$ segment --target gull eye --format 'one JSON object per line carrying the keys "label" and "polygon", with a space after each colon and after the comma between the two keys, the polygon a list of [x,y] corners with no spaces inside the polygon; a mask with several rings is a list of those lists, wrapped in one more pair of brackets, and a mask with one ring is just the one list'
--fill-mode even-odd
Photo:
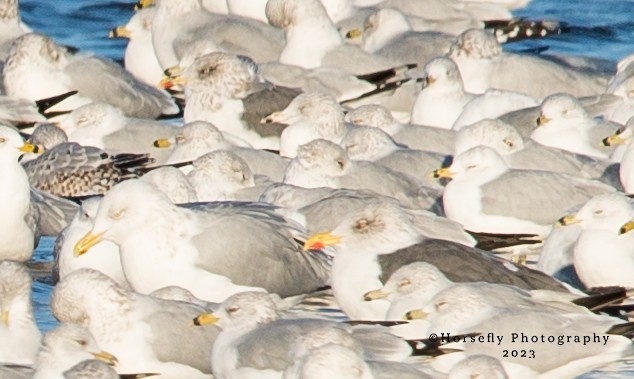
{"label": "gull eye", "polygon": [[599,215],[603,214],[603,210],[602,209],[598,209],[593,212],[595,215]]}
{"label": "gull eye", "polygon": [[112,212],[110,216],[111,216],[112,219],[117,220],[119,219],[124,215],[125,211],[123,210],[116,210]]}
{"label": "gull eye", "polygon": [[186,140],[185,136],[181,134],[177,134],[175,137],[176,142],[179,143],[184,143]]}
{"label": "gull eye", "polygon": [[469,169],[469,170],[477,167],[477,166],[476,164],[472,164],[468,166],[467,165],[467,169]]}
{"label": "gull eye", "polygon": [[512,148],[514,147],[514,143],[510,139],[506,138],[502,141],[509,147]]}
{"label": "gull eye", "polygon": [[362,230],[367,228],[370,224],[370,223],[367,219],[363,218],[364,219],[359,219],[356,224],[355,227],[357,230]]}
{"label": "gull eye", "polygon": [[87,122],[88,121],[87,117],[82,116],[77,119],[77,124],[83,124]]}
{"label": "gull eye", "polygon": [[6,142],[6,139],[2,137],[0,137],[0,143],[2,143]]}
{"label": "gull eye", "polygon": [[401,288],[405,287],[410,285],[411,283],[409,279],[403,279],[398,283],[398,287]]}
{"label": "gull eye", "polygon": [[440,302],[435,305],[436,309],[440,311],[443,308],[447,306],[447,302],[443,302],[445,301],[441,302]]}
{"label": "gull eye", "polygon": [[239,311],[240,309],[240,307],[238,306],[232,306],[226,309],[226,313],[233,314]]}
{"label": "gull eye", "polygon": [[76,340],[76,341],[79,345],[83,347],[86,346],[87,346],[87,341],[85,340],[83,340],[79,339],[81,340]]}
{"label": "gull eye", "polygon": [[199,74],[205,76],[206,76],[212,73],[216,68],[215,66],[206,66],[199,70]]}
{"label": "gull eye", "polygon": [[343,169],[345,165],[344,163],[345,163],[343,159],[339,159],[337,160],[336,161],[337,165],[342,169]]}

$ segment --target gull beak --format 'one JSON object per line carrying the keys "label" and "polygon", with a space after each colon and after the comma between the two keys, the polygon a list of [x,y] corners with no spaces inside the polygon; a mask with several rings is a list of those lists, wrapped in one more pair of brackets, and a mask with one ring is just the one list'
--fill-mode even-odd
{"label": "gull beak", "polygon": [[358,27],[347,32],[345,36],[348,39],[354,39],[362,37],[363,33],[363,30],[359,29]]}
{"label": "gull beak", "polygon": [[363,300],[365,301],[369,301],[387,298],[388,294],[379,289],[380,290],[376,290],[370,291],[368,292],[363,295]]}
{"label": "gull beak", "polygon": [[134,10],[137,11],[154,5],[155,4],[155,0],[139,0],[135,6],[134,5]]}
{"label": "gull beak", "polygon": [[220,318],[216,317],[213,313],[205,313],[195,317],[192,321],[193,325],[199,326],[208,325],[215,325],[218,323],[219,319]]}
{"label": "gull beak", "polygon": [[40,148],[36,145],[29,143],[25,143],[24,145],[17,149],[20,151],[26,153],[34,153],[36,154],[40,153]]}
{"label": "gull beak", "polygon": [[626,143],[626,140],[617,134],[606,137],[602,141],[602,145],[605,146],[613,146],[620,145]]}
{"label": "gull beak", "polygon": [[181,65],[175,65],[173,66],[168,68],[164,70],[164,75],[171,78],[173,77],[177,77],[181,75],[182,75],[183,69],[179,66]]}
{"label": "gull beak", "polygon": [[546,115],[540,114],[541,115],[537,118],[536,123],[537,126],[542,126],[546,124],[551,120],[545,116]]}
{"label": "gull beak", "polygon": [[93,246],[97,244],[103,240],[102,236],[105,232],[98,233],[94,233],[91,231],[85,235],[75,244],[74,249],[74,257],[78,257],[84,254]]}
{"label": "gull beak", "polygon": [[159,83],[159,87],[165,89],[169,89],[173,87],[178,85],[183,86],[187,84],[187,80],[181,76],[173,76],[175,77],[164,76],[160,82]]}
{"label": "gull beak", "polygon": [[433,178],[452,178],[454,174],[450,171],[449,167],[444,167],[446,168],[442,168],[432,171],[429,175]]}
{"label": "gull beak", "polygon": [[118,26],[110,31],[109,34],[109,38],[126,38],[130,39],[131,35],[130,31],[124,26]]}
{"label": "gull beak", "polygon": [[91,352],[95,359],[102,361],[111,366],[116,366],[118,363],[118,359],[113,355],[107,352],[103,351],[97,353]]}
{"label": "gull beak", "polygon": [[9,311],[5,310],[3,310],[1,314],[1,318],[2,324],[6,326],[7,328],[9,325]]}
{"label": "gull beak", "polygon": [[171,139],[167,138],[161,138],[163,139],[158,139],[153,142],[153,146],[157,148],[168,148],[172,146],[172,143]]}
{"label": "gull beak", "polygon": [[[634,220],[631,220],[624,224],[619,230],[619,235],[625,234],[634,229]],[[3,315],[4,317],[4,314]],[[3,319],[4,321],[4,318]]]}
{"label": "gull beak", "polygon": [[304,246],[303,250],[317,250],[322,249],[327,246],[331,246],[339,244],[341,240],[341,237],[333,235],[329,233],[323,233],[317,234],[312,236],[306,240]]}
{"label": "gull beak", "polygon": [[406,313],[404,317],[405,320],[413,320],[426,319],[428,315],[428,314],[424,312],[420,309],[416,309],[418,310],[413,310]]}
{"label": "gull beak", "polygon": [[274,112],[263,118],[260,121],[261,124],[279,123],[284,124],[285,120],[285,118],[282,111],[277,111],[279,112]]}
{"label": "gull beak", "polygon": [[581,223],[582,220],[576,217],[576,215],[566,215],[558,220],[556,224],[558,226],[564,226]]}

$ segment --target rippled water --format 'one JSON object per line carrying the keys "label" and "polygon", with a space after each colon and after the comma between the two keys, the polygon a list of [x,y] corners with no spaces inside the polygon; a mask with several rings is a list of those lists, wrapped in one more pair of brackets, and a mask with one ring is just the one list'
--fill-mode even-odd
{"label": "rippled water", "polygon": [[[534,0],[525,8],[514,13],[518,16],[533,19],[552,19],[566,22],[570,28],[569,32],[546,39],[526,41],[507,45],[506,49],[519,50],[547,47],[545,54],[570,54],[603,59],[614,63],[634,51],[634,1],[626,0]],[[23,20],[35,31],[44,33],[52,37],[59,43],[75,46],[86,52],[90,52],[117,60],[122,60],[126,41],[108,39],[108,31],[116,26],[125,24],[133,13],[132,1],[112,0],[20,0]],[[35,280],[33,287],[33,299],[37,322],[42,330],[47,330],[55,326],[56,322],[51,315],[48,302],[52,288],[45,278]],[[634,376],[634,362],[617,363],[610,368],[586,374],[583,378],[622,378]],[[44,238],[34,256],[34,261],[50,261],[54,239]]]}

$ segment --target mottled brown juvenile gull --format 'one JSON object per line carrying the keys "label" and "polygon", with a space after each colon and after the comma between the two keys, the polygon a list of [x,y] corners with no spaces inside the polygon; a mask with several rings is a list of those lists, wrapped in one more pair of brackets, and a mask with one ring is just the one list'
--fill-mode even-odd
{"label": "mottled brown juvenile gull", "polygon": [[[274,212],[274,207],[261,203],[234,203],[230,202],[198,203],[183,208],[172,204],[166,196],[152,186],[139,180],[132,179],[119,184],[104,196],[97,213],[93,228],[75,245],[75,254],[81,255],[103,240],[109,240],[119,245],[123,270],[132,287],[142,293],[148,293],[165,286],[177,285],[189,290],[198,297],[211,301],[220,301],[233,293],[260,288],[284,296],[302,294],[321,287],[327,282],[329,265],[325,256],[318,250],[308,255],[300,253],[304,230],[295,223],[287,220]],[[147,259],[155,263],[148,266]]]}
{"label": "mottled brown juvenile gull", "polygon": [[350,334],[357,344],[363,346],[362,351],[368,359],[401,361],[408,357],[412,351],[409,345],[403,340],[391,334],[387,328],[370,326],[352,327],[332,321],[312,318],[285,318],[268,294],[257,292],[244,292],[228,297],[213,314],[204,314],[194,319],[194,323],[201,325],[211,324],[218,325],[222,330],[214,344],[212,355],[212,362],[215,376],[221,378],[239,377],[244,378],[261,377],[264,373],[275,374],[275,377],[281,377],[283,371],[293,362],[290,353],[293,344],[309,332],[328,327],[340,329]]}
{"label": "mottled brown juvenile gull", "polygon": [[53,252],[54,255],[58,278],[62,280],[72,272],[81,268],[90,268],[101,272],[107,275],[124,288],[129,286],[122,269],[120,256],[118,246],[109,241],[104,241],[91,249],[91,254],[83,255],[75,258],[73,250],[75,245],[92,227],[101,199],[100,197],[91,197],[83,201],[80,208],[71,222],[59,235],[56,240]]}
{"label": "mottled brown juvenile gull", "polygon": [[82,146],[76,143],[62,143],[43,153],[37,158],[24,163],[24,168],[28,176],[31,186],[40,190],[57,196],[72,197],[78,197],[104,194],[116,184],[124,180],[137,177],[137,170],[141,169],[154,162],[147,155],[135,154],[127,154],[111,155],[99,148],[88,146]]}
{"label": "mottled brown juvenile gull", "polygon": [[5,260],[0,262],[0,341],[0,362],[24,365],[30,365],[34,363],[40,344],[41,334],[35,322],[31,302],[31,277],[26,267],[19,263]]}
{"label": "mottled brown juvenile gull", "polygon": [[446,185],[443,195],[443,207],[447,217],[462,224],[469,231],[489,233],[513,233],[547,235],[552,226],[563,213],[574,206],[585,202],[594,196],[603,193],[615,192],[614,188],[599,182],[547,171],[533,170],[517,170],[509,168],[503,158],[493,149],[483,146],[476,146],[455,157],[453,163],[448,167],[434,171],[434,176],[453,179]]}
{"label": "mottled brown juvenile gull", "polygon": [[50,109],[68,111],[93,101],[105,102],[121,109],[126,115],[149,118],[156,118],[163,114],[169,115],[180,113],[170,95],[165,92],[141,82],[114,62],[94,56],[73,55],[65,48],[58,45],[48,37],[30,32],[20,37],[13,42],[3,69],[5,89],[8,95],[34,101],[66,93],[70,91],[79,91],[77,95],[71,97]]}
{"label": "mottled brown juvenile gull", "polygon": [[246,141],[256,148],[279,149],[279,137],[284,127],[283,125],[261,125],[260,120],[272,112],[286,107],[293,98],[299,94],[298,90],[273,86],[259,81],[257,64],[249,57],[221,52],[215,52],[199,57],[181,73],[172,77],[167,83],[183,85],[185,89],[185,101],[184,120],[188,122],[200,120],[210,122],[222,130]]}
{"label": "mottled brown juvenile gull", "polygon": [[448,241],[424,237],[416,229],[413,223],[402,210],[384,203],[369,206],[342,219],[340,224],[331,232],[314,235],[306,241],[306,248],[315,248],[332,245],[336,247],[332,264],[331,282],[336,300],[341,309],[352,319],[384,319],[390,303],[379,300],[368,303],[363,301],[364,294],[382,286],[392,273],[402,266],[413,262],[424,261],[435,265],[451,280],[459,282],[472,281],[482,281],[516,285],[522,288],[542,288],[562,290],[558,282],[544,274],[509,262],[478,249]]}
{"label": "mottled brown juvenile gull", "polygon": [[297,156],[289,163],[284,178],[284,183],[310,188],[321,187],[360,189],[370,190],[380,194],[398,199],[404,206],[417,209],[433,209],[440,194],[434,189],[425,187],[414,179],[372,162],[350,160],[345,150],[335,143],[322,139],[318,139],[299,147]]}
{"label": "mottled brown juvenile gull", "polygon": [[87,329],[82,326],[71,323],[62,323],[54,329],[47,332],[42,339],[42,346],[37,355],[37,359],[34,366],[35,370],[33,379],[44,379],[63,378],[63,373],[78,363],[88,359],[97,359],[110,365],[115,365],[119,362],[116,357],[109,353],[101,350],[94,337]]}
{"label": "mottled brown juvenile gull", "polygon": [[170,154],[170,149],[160,149],[152,145],[157,138],[166,138],[174,136],[180,129],[180,127],[145,119],[126,117],[120,110],[109,104],[96,102],[84,105],[79,107],[69,114],[59,125],[68,135],[69,141],[78,143],[84,146],[93,146],[103,149],[112,154],[123,153],[148,154],[155,159],[157,164],[164,162]]}
{"label": "mottled brown juvenile gull", "polygon": [[383,130],[392,136],[396,142],[404,144],[410,148],[415,149],[443,154],[451,154],[453,150],[455,134],[455,131],[432,127],[419,125],[403,124],[396,120],[387,108],[376,104],[367,104],[359,107],[347,113],[344,120],[355,125],[376,127]]}
{"label": "mottled brown juvenile gull", "polygon": [[172,375],[191,378],[211,378],[212,365],[210,360],[212,345],[219,332],[215,327],[207,327],[193,329],[190,324],[190,320],[205,309],[183,302],[162,300],[136,293],[122,288],[105,275],[96,271],[84,268],[71,273],[54,288],[51,300],[51,306],[55,317],[62,322],[78,323],[90,331],[101,348],[117,356],[118,362],[117,368],[121,372],[153,372],[168,376]]}

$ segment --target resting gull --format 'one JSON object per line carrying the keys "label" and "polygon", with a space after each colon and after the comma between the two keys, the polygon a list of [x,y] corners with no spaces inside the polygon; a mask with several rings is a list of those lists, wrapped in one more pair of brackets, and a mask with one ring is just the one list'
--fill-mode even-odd
{"label": "resting gull", "polygon": [[443,205],[447,217],[462,224],[468,230],[476,232],[514,234],[535,234],[543,236],[547,235],[555,221],[566,211],[574,206],[585,202],[594,196],[603,193],[615,192],[614,188],[599,182],[574,177],[547,171],[531,170],[517,170],[509,168],[502,157],[493,149],[483,146],[477,146],[458,155],[450,166],[433,171],[436,177],[453,179],[446,185],[443,195]]}
{"label": "resting gull", "polygon": [[0,362],[27,365],[33,364],[40,345],[41,334],[35,322],[31,302],[31,277],[26,267],[19,263],[5,260],[0,262],[0,341]]}
{"label": "resting gull", "polygon": [[78,323],[90,331],[101,348],[117,356],[118,360],[118,371],[123,372],[148,372],[192,378],[211,378],[212,365],[210,360],[212,345],[219,332],[215,327],[205,327],[194,330],[189,324],[192,318],[204,311],[203,308],[185,302],[162,300],[132,292],[119,286],[107,276],[97,271],[84,268],[70,274],[55,287],[51,299],[51,306],[54,316],[62,322]]}
{"label": "resting gull", "polygon": [[[173,115],[180,112],[170,95],[165,92],[141,82],[114,62],[94,56],[73,55],[65,48],[58,45],[49,38],[39,34],[29,33],[20,37],[13,42],[3,72],[5,89],[8,95],[33,101],[63,94],[77,90],[78,94],[63,101],[50,109],[68,111],[93,101],[106,102],[121,109],[126,115],[139,117],[156,118],[162,115]],[[42,85],[43,80],[47,85]]]}
{"label": "resting gull", "polygon": [[385,301],[363,302],[363,294],[382,286],[392,273],[402,266],[413,262],[424,261],[435,265],[451,280],[459,282],[470,281],[483,281],[517,285],[522,288],[544,288],[561,290],[559,283],[545,274],[516,265],[478,249],[448,241],[424,237],[416,229],[403,210],[388,203],[370,205],[359,211],[341,219],[341,223],[331,232],[314,235],[307,240],[305,246],[309,248],[336,246],[332,267],[331,282],[335,297],[342,310],[352,319],[384,319],[389,303]]}
{"label": "resting gull", "polygon": [[151,184],[166,195],[174,204],[190,203],[197,202],[198,198],[195,190],[190,182],[183,172],[177,168],[169,166],[164,166],[154,169],[140,177],[141,180]]}
{"label": "resting gull", "polygon": [[[148,293],[165,286],[177,285],[187,289],[200,298],[211,301],[220,301],[233,293],[260,288],[286,296],[296,295],[320,288],[327,282],[329,264],[321,252],[316,251],[308,255],[300,254],[303,231],[300,226],[287,220],[275,213],[272,206],[260,203],[234,203],[230,202],[200,203],[182,207],[172,204],[166,196],[151,185],[132,178],[116,186],[104,196],[96,215],[93,228],[75,246],[75,255],[81,255],[103,240],[109,240],[119,245],[123,270],[132,287],[142,293]],[[153,259],[154,264],[148,265],[147,258]]]}
{"label": "resting gull", "polygon": [[[619,179],[625,193],[634,193],[634,176],[632,176],[634,160],[634,144],[632,143],[634,134],[634,125],[632,125],[632,121],[629,121],[626,127],[619,128],[616,132],[606,137],[603,141],[604,146],[616,146],[617,150],[613,153],[612,158],[616,158],[620,162],[619,167]],[[616,155],[622,155],[619,157]]]}

